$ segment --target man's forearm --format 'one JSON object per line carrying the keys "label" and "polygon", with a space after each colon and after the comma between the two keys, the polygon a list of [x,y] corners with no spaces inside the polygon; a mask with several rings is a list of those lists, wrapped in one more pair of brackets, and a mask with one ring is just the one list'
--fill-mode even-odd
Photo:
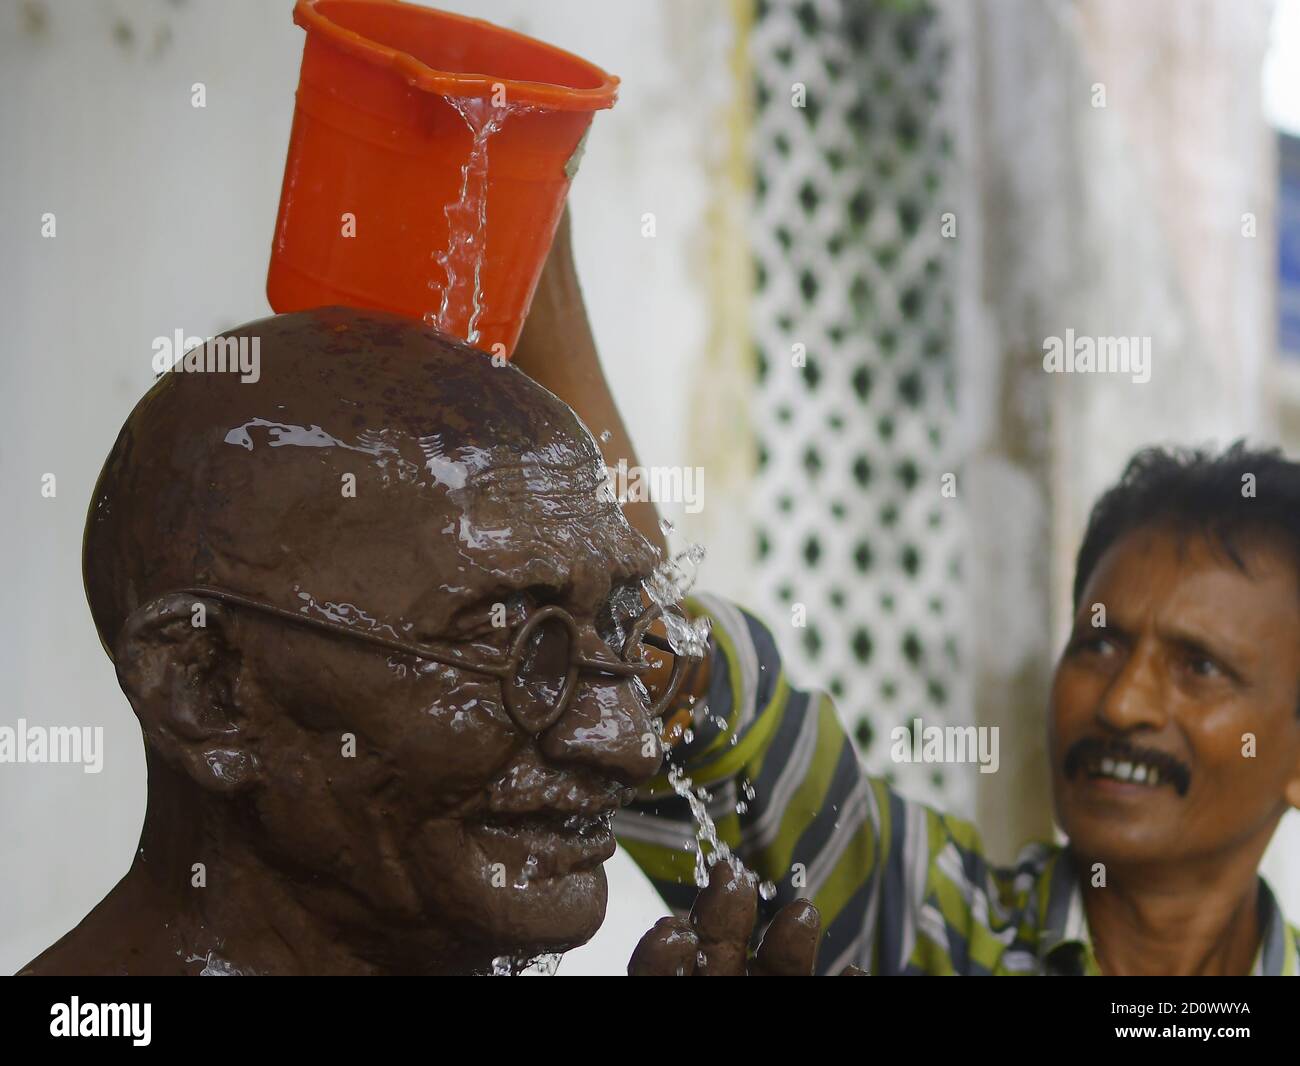
{"label": "man's forearm", "polygon": [[[608,387],[590,327],[572,255],[570,227],[567,207],[537,288],[530,311],[512,361],[531,378],[569,404],[595,436],[607,466],[616,466],[621,459],[630,467],[639,466],[626,428]],[[624,503],[624,511],[630,523],[662,551],[668,552],[656,505],[650,500]]]}

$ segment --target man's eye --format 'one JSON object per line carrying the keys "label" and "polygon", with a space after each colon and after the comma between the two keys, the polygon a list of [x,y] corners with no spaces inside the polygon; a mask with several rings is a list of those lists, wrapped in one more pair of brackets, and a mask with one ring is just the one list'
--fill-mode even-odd
{"label": "man's eye", "polygon": [[1105,656],[1115,652],[1115,645],[1110,639],[1104,636],[1097,636],[1089,635],[1076,639],[1071,649],[1077,653],[1087,653]]}
{"label": "man's eye", "polygon": [[1209,678],[1220,676],[1224,673],[1216,661],[1206,656],[1193,654],[1188,657],[1187,664],[1192,673],[1199,677]]}

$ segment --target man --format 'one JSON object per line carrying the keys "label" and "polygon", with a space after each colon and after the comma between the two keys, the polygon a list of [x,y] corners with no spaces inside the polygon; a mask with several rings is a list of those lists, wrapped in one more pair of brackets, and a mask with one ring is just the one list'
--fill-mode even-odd
{"label": "man", "polygon": [[562,951],[588,940],[604,917],[611,814],[632,785],[645,781],[661,765],[637,624],[644,612],[640,588],[658,557],[599,491],[604,477],[593,442],[568,408],[515,371],[395,316],[330,309],[257,321],[231,335],[261,338],[262,376],[253,384],[227,374],[167,374],[134,410],[103,469],[88,518],[83,569],[94,620],[145,735],[149,801],[140,844],[128,874],[78,926],[25,968],[31,974],[371,974],[505,972],[540,952]]}
{"label": "man", "polygon": [[[714,620],[711,656],[673,707],[691,712],[691,740],[680,739],[669,756],[706,795],[722,841],[777,892],[756,908],[751,891],[730,890],[731,923],[719,919],[716,898],[706,908],[711,929],[727,924],[737,974],[750,927],[799,895],[811,896],[823,921],[818,973],[855,964],[877,974],[1296,974],[1299,939],[1256,872],[1260,857],[1285,810],[1300,806],[1300,467],[1274,454],[1235,448],[1221,456],[1143,453],[1095,507],[1076,567],[1073,634],[1057,666],[1046,723],[1056,813],[1069,845],[1031,844],[1009,869],[992,869],[970,824],[907,801],[864,773],[827,697],[793,690],[784,678],[775,642],[761,622],[730,604],[701,596],[691,609]],[[609,428],[605,459],[637,465],[601,374],[573,267],[566,221],[558,235],[514,362],[572,405],[588,424]],[[696,835],[687,805],[660,776],[615,821],[619,839],[679,914],[695,895],[692,857],[682,846]],[[698,921],[664,921],[641,942],[632,970],[639,973],[694,973]],[[651,536],[653,516],[628,513]]]}

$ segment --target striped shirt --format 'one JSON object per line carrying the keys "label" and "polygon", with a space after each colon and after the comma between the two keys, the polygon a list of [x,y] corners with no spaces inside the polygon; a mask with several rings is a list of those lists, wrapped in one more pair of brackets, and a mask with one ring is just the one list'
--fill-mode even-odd
{"label": "striped shirt", "polygon": [[[1067,849],[1051,844],[1029,844],[1009,868],[989,865],[973,825],[903,798],[864,770],[828,696],[795,690],[788,684],[772,634],[755,617],[718,598],[701,596],[688,603],[691,613],[712,618],[712,667],[708,695],[694,707],[691,736],[672,750],[669,757],[707,797],[705,804],[721,840],[777,892],[761,905],[760,925],[795,897],[811,898],[822,914],[823,934],[817,972],[836,973],[851,963],[878,975],[1098,975],[1100,971],[1088,934],[1080,879]],[[696,827],[687,800],[677,795],[664,773],[640,791],[635,803],[619,812],[614,826],[620,842],[674,911],[687,912],[697,892],[694,876]],[[1288,924],[1262,878],[1259,898],[1262,939],[1253,974],[1300,974],[1300,934]]]}

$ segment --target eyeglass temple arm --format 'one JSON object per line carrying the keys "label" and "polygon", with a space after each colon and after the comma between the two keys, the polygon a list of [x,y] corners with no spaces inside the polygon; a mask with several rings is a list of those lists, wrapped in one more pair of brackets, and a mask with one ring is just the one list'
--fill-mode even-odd
{"label": "eyeglass temple arm", "polygon": [[442,651],[418,644],[351,627],[343,623],[313,617],[259,601],[233,592],[206,586],[194,586],[177,590],[181,593],[207,598],[244,607],[325,632],[348,636],[388,650],[499,678],[505,678],[508,673],[508,664],[496,664],[477,661],[450,651]]}
{"label": "eyeglass temple arm", "polygon": [[[642,675],[652,672],[657,668],[654,663],[630,663],[619,660],[597,659],[579,655],[575,655],[573,660],[574,664],[584,668],[623,676]],[[673,648],[668,640],[655,634],[646,633],[641,638],[642,642],[662,651],[687,659],[698,660],[701,656],[678,652]]]}
{"label": "eyeglass temple arm", "polygon": [[[321,631],[343,635],[389,650],[498,678],[506,679],[510,673],[510,661],[498,664],[475,660],[454,651],[446,651],[352,627],[340,622],[317,618],[270,604],[230,591],[209,586],[192,586],[177,590],[180,594],[192,595],[240,606]],[[571,663],[579,667],[619,676],[645,675],[655,667],[648,663],[630,663],[614,659],[599,659],[575,654]],[[646,632],[641,639],[659,650],[673,652],[669,642],[656,634]]]}

